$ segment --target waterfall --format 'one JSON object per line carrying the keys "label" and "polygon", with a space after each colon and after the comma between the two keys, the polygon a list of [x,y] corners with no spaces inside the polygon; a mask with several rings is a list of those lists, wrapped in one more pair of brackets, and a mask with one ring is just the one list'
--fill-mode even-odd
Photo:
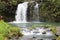
{"label": "waterfall", "polygon": [[35,21],[39,21],[39,9],[38,11],[39,7],[38,9],[38,3],[36,3],[36,5],[34,7],[34,12],[33,16],[35,13]]}
{"label": "waterfall", "polygon": [[27,6],[28,2],[23,2],[25,3],[18,4],[17,11],[16,12],[15,21],[20,22],[26,22],[27,21],[26,18],[27,18],[26,15],[27,11],[26,13],[27,9],[28,4]]}
{"label": "waterfall", "polygon": [[[27,13],[28,3],[30,2],[23,2],[25,3],[18,4],[17,11],[16,12],[15,21],[20,22],[27,22]],[[34,7],[34,12],[33,16],[35,13],[35,20],[33,21],[39,21],[38,10],[38,3],[36,3],[36,5]]]}

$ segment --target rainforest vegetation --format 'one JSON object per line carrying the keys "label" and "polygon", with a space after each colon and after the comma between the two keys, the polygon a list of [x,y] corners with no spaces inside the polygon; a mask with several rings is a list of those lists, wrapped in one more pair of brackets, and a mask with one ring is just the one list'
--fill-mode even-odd
{"label": "rainforest vegetation", "polygon": [[[60,0],[34,0],[37,1],[39,4],[39,17],[40,21],[47,22],[60,22]],[[16,13],[17,6],[19,3],[23,3],[25,1],[30,1],[28,0],[0,0],[0,15],[2,15],[4,20],[4,21],[8,22],[6,21],[12,21],[16,19],[14,18],[16,14],[15,11]],[[32,16],[31,18],[33,18]],[[31,13],[32,15],[32,12]],[[28,16],[28,18],[29,18],[29,17]]]}
{"label": "rainforest vegetation", "polygon": [[8,40],[13,38],[14,37],[18,38],[23,36],[24,35],[20,32],[20,28],[14,26],[14,27],[9,25],[2,20],[0,20],[0,40]]}

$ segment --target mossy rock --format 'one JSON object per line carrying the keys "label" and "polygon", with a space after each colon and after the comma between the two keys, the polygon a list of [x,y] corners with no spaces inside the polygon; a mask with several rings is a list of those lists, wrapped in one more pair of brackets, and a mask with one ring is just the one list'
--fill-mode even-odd
{"label": "mossy rock", "polygon": [[50,27],[53,33],[56,34],[56,26],[51,26],[53,27]]}
{"label": "mossy rock", "polygon": [[56,40],[60,40],[60,36],[58,37],[57,38]]}

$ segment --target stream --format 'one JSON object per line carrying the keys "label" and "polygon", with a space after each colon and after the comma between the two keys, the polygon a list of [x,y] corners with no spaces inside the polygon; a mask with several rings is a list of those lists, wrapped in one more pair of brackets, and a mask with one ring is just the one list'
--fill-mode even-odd
{"label": "stream", "polygon": [[[33,25],[28,23],[28,24],[27,23],[9,23],[9,24],[14,26],[14,25],[20,27],[20,30],[22,32],[23,36],[19,38],[18,40],[57,40],[55,39],[56,38],[52,31],[51,32],[49,28],[44,28],[44,27],[36,27],[36,28],[31,30],[28,28],[31,27]],[[18,24],[18,25],[17,24]],[[29,25],[28,25],[29,24]],[[12,40],[12,39],[11,39]],[[15,39],[14,40],[15,40]]]}

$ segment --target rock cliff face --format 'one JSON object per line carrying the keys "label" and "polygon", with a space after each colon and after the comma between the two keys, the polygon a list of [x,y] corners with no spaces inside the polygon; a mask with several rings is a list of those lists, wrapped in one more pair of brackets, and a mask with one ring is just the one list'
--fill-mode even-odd
{"label": "rock cliff face", "polygon": [[38,7],[38,3],[34,1],[32,1],[28,3],[27,14],[27,20],[30,21],[39,21],[39,15],[38,11],[39,11]]}
{"label": "rock cliff face", "polygon": [[34,11],[34,7],[35,3],[33,2],[30,3],[28,3],[27,14],[27,20],[29,21],[33,20],[33,17],[32,19]]}

